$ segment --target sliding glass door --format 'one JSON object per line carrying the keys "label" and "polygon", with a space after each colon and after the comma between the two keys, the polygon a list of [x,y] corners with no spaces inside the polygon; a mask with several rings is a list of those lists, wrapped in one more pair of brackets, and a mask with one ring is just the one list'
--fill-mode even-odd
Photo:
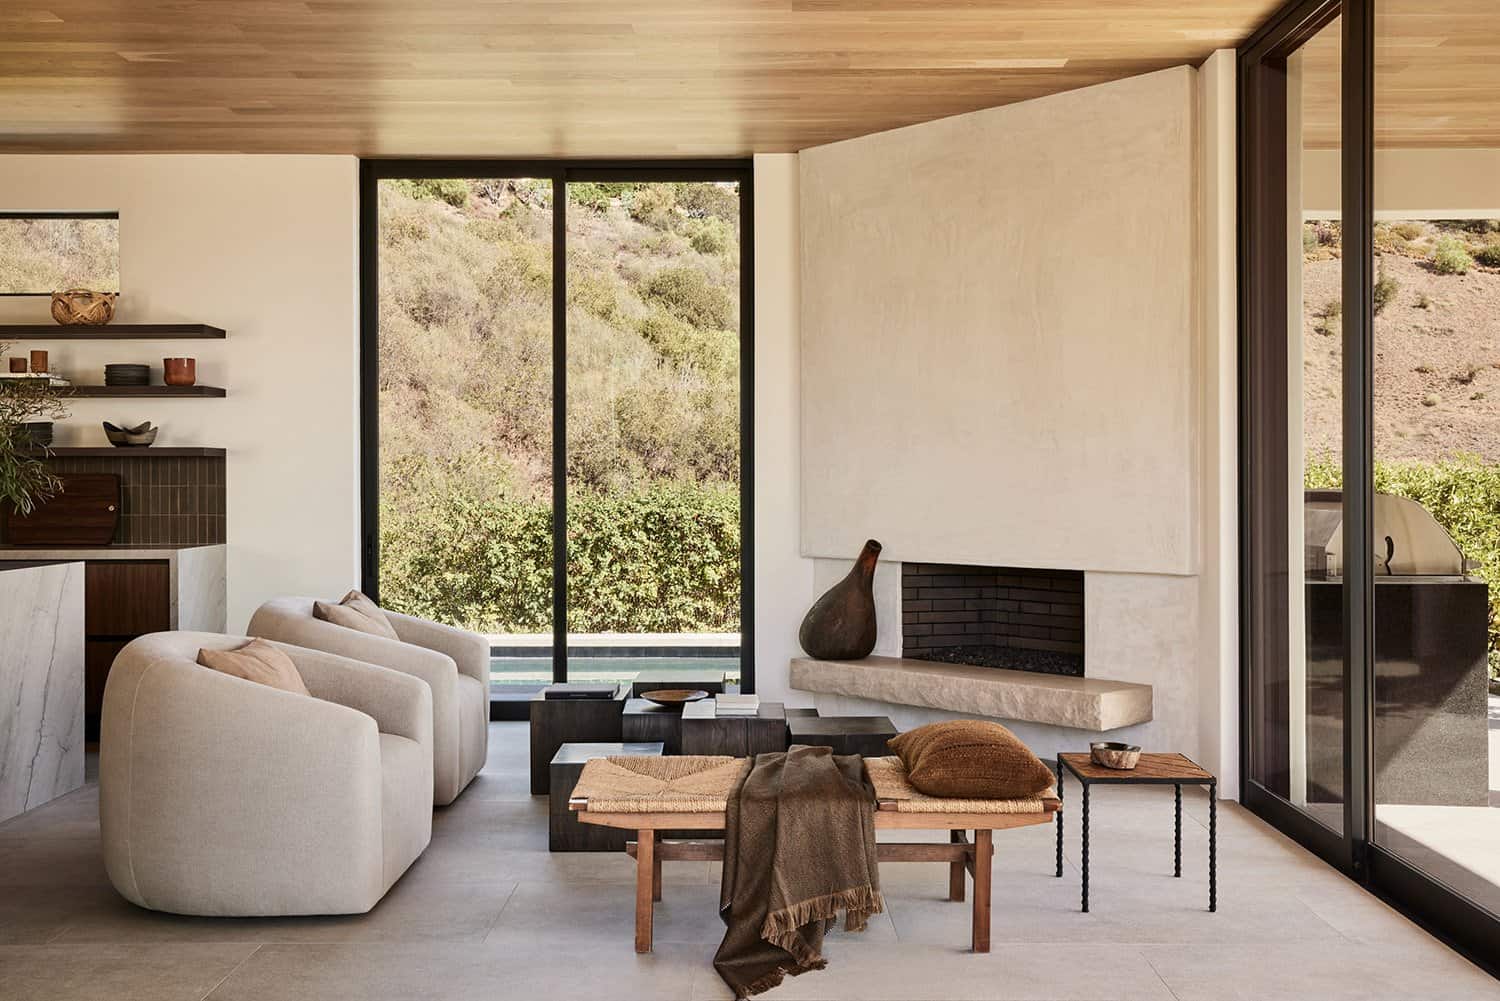
{"label": "sliding glass door", "polygon": [[362,181],[364,587],[388,607],[485,633],[492,644],[492,697],[518,701],[552,680],[696,679],[710,672],[752,686],[749,598],[750,482],[749,166],[742,163],[668,165],[366,161]]}
{"label": "sliding glass door", "polygon": [[1500,629],[1500,320],[1500,51],[1500,8],[1491,3],[1433,5],[1429,0],[1377,0],[1374,39],[1373,395],[1371,400],[1374,496],[1374,610],[1373,841],[1381,850],[1491,915],[1500,915],[1500,683],[1496,683]]}
{"label": "sliding glass door", "polygon": [[1500,11],[1481,4],[1432,5],[1417,0],[1307,0],[1290,4],[1240,49],[1242,620],[1243,802],[1305,845],[1391,899],[1492,969],[1500,958],[1500,689],[1494,678],[1500,621],[1500,452],[1500,360],[1500,117],[1500,77],[1491,52],[1473,41],[1500,38]]}

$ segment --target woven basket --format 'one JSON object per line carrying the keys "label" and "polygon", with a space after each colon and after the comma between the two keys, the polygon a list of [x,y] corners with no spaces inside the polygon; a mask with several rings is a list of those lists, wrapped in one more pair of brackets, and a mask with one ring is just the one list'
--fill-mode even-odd
{"label": "woven basket", "polygon": [[60,325],[105,325],[113,318],[117,293],[96,292],[84,289],[72,289],[51,294],[51,315]]}

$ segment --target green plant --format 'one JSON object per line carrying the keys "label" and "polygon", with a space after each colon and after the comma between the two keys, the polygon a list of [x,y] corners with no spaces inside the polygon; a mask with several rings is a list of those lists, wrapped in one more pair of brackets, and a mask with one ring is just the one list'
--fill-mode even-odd
{"label": "green plant", "polygon": [[468,180],[453,178],[425,178],[423,179],[396,179],[390,182],[394,187],[405,192],[414,198],[441,201],[455,207],[464,207],[471,193]]}
{"label": "green plant", "polygon": [[1342,302],[1338,299],[1330,299],[1315,316],[1314,331],[1325,336],[1334,336],[1341,330]]}
{"label": "green plant", "polygon": [[1432,262],[1433,270],[1440,274],[1460,275],[1465,274],[1474,266],[1474,259],[1468,252],[1464,243],[1453,235],[1444,235],[1438,239],[1433,249]]}
{"label": "green plant", "polygon": [[[37,502],[47,500],[63,489],[60,479],[49,471],[43,460],[46,450],[39,455],[24,426],[27,421],[59,420],[68,416],[58,394],[45,379],[0,379],[0,506],[5,506],[23,515],[31,513]],[[7,353],[9,345],[0,343],[0,356]]]}
{"label": "green plant", "polygon": [[[568,505],[570,631],[721,632],[739,629],[740,553],[738,486],[730,483],[712,485],[660,483],[643,490],[624,492],[569,491]],[[486,632],[542,632],[552,628],[552,512],[550,502],[474,496],[460,491],[410,498],[413,503],[381,504],[381,601],[393,609]]]}
{"label": "green plant", "polygon": [[1441,397],[1435,393],[1429,393],[1422,398],[1421,402],[1423,406],[1429,408],[1438,406],[1441,402]]}
{"label": "green plant", "polygon": [[645,290],[646,298],[660,303],[675,315],[694,326],[729,329],[734,319],[733,303],[727,290],[710,279],[703,269],[685,265],[675,265],[660,269],[648,280]]}
{"label": "green plant", "polygon": [[666,184],[641,185],[630,193],[627,203],[627,208],[631,217],[637,221],[658,230],[671,230],[678,218],[676,196],[673,186]]}
{"label": "green plant", "polygon": [[1379,316],[1383,311],[1395,298],[1400,288],[1400,284],[1398,280],[1388,275],[1383,257],[1379,267],[1377,280],[1373,287],[1373,314]]}
{"label": "green plant", "polygon": [[1407,221],[1389,224],[1391,231],[1403,239],[1409,241],[1417,239],[1424,235],[1425,231],[1424,225],[1418,222]]}
{"label": "green plant", "polygon": [[1473,251],[1473,257],[1476,262],[1487,267],[1500,268],[1500,243],[1490,243],[1478,248]]}

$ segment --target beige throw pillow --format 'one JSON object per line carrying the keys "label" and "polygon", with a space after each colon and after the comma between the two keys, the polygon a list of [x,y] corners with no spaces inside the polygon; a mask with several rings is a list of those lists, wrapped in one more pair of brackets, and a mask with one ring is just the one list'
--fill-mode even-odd
{"label": "beige throw pillow", "polygon": [[1030,799],[1053,785],[1053,774],[1014,734],[998,723],[974,720],[956,720],[922,726],[891,739],[887,745],[902,759],[913,787],[928,795],[947,798]]}
{"label": "beige throw pillow", "polygon": [[200,649],[197,658],[198,664],[226,674],[286,691],[311,697],[294,663],[286,653],[266,641],[257,638],[236,649],[230,650]]}
{"label": "beige throw pillow", "polygon": [[338,604],[315,601],[313,613],[316,618],[365,633],[395,640],[399,637],[383,610],[364,594],[356,589],[348,592]]}

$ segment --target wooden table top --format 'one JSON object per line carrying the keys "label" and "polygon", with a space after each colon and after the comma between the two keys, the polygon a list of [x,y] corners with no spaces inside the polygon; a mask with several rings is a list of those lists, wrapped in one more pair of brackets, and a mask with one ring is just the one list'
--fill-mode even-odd
{"label": "wooden table top", "polygon": [[1162,783],[1184,782],[1189,783],[1207,783],[1216,781],[1213,775],[1180,753],[1142,753],[1136,768],[1132,770],[1111,769],[1094,763],[1089,753],[1061,753],[1060,758],[1070,771],[1080,778],[1091,781]]}

